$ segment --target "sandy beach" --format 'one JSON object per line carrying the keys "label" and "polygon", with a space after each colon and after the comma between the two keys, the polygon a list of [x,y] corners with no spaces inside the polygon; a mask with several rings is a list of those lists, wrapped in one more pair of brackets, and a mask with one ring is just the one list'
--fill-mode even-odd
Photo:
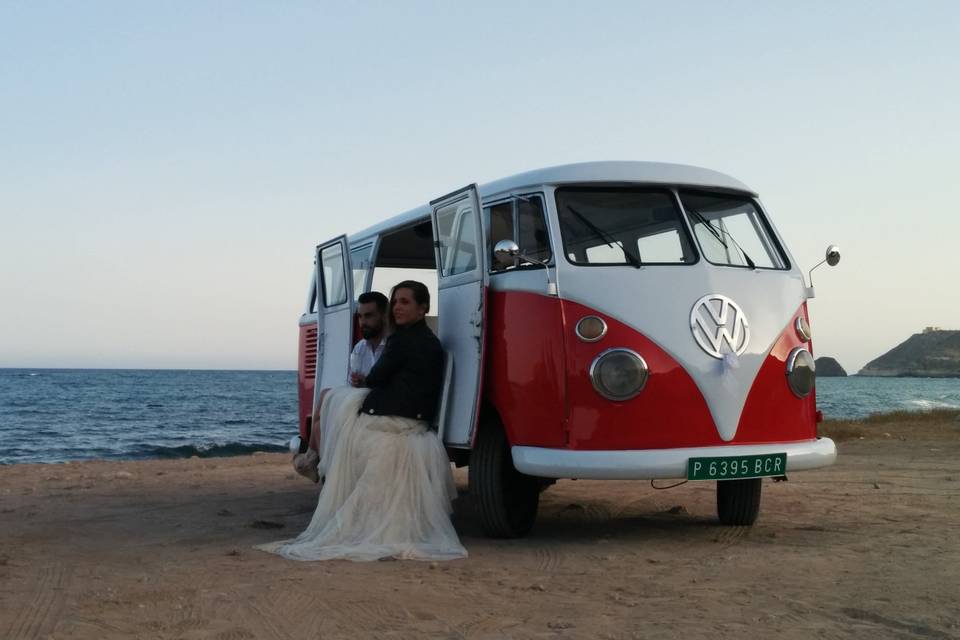
{"label": "sandy beach", "polygon": [[[714,483],[690,483],[668,490],[654,490],[648,482],[561,481],[543,494],[539,519],[529,538],[492,541],[481,536],[468,494],[458,500],[454,522],[471,557],[443,564],[408,562],[293,562],[252,549],[254,544],[295,535],[305,527],[316,501],[316,488],[292,472],[286,454],[258,454],[234,458],[0,466],[0,638],[417,638],[727,638],[960,638],[960,424],[954,411],[934,419],[899,416],[880,423],[826,424],[841,440],[837,466],[793,475],[788,482],[765,482],[761,518],[754,527],[721,527],[715,523]],[[466,474],[457,471],[458,484],[465,493]]]}

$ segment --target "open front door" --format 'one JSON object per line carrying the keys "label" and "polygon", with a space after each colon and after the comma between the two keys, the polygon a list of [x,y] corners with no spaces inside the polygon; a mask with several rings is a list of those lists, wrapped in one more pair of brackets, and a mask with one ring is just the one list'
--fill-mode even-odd
{"label": "open front door", "polygon": [[352,346],[353,308],[352,275],[346,236],[341,236],[317,246],[315,259],[317,295],[317,361],[313,401],[312,424],[316,426],[319,411],[318,400],[321,389],[347,384],[349,358]]}
{"label": "open front door", "polygon": [[478,419],[483,373],[484,333],[487,273],[477,185],[471,185],[430,203],[438,271],[438,337],[455,364],[443,424],[439,426],[445,443],[452,446],[470,448]]}

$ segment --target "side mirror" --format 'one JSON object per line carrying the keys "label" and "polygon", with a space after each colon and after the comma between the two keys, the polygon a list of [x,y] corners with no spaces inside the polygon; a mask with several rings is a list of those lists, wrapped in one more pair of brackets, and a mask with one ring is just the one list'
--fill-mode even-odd
{"label": "side mirror", "polygon": [[812,277],[813,270],[820,266],[825,262],[830,266],[834,266],[838,264],[840,260],[840,248],[836,245],[829,245],[826,250],[824,259],[808,271],[808,279],[809,285],[805,291],[805,297],[809,299],[814,297],[814,291]]}
{"label": "side mirror", "polygon": [[544,267],[547,278],[547,295],[556,296],[558,293],[556,282],[552,279],[549,268],[547,263],[532,257],[522,254],[516,242],[511,239],[505,239],[497,242],[494,246],[494,257],[501,266],[506,267],[511,267],[515,265],[515,260],[519,258]]}
{"label": "side mirror", "polygon": [[840,259],[840,248],[836,245],[829,245],[826,251],[825,258],[826,261],[829,266],[835,266],[839,263]]}
{"label": "side mirror", "polygon": [[509,239],[505,239],[497,242],[494,248],[494,257],[501,266],[506,267],[513,266],[516,258],[520,256],[520,249],[516,242]]}

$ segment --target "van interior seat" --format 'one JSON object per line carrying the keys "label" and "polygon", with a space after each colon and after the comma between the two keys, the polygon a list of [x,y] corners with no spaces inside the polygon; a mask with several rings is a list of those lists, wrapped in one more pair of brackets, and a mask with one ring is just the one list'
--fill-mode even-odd
{"label": "van interior seat", "polygon": [[427,325],[433,332],[436,335],[438,331],[438,316],[427,315],[424,319]]}

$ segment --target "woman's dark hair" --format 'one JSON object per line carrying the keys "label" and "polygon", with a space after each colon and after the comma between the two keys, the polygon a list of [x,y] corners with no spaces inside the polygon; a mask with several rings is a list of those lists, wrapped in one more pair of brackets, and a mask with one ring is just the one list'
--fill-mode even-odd
{"label": "woman's dark hair", "polygon": [[412,290],[414,299],[418,305],[426,305],[426,311],[429,312],[430,306],[430,294],[428,288],[422,282],[411,280],[406,280],[399,283],[392,288],[390,298],[390,311],[388,318],[391,326],[394,326],[394,319],[392,311],[394,303],[396,291],[404,288]]}

